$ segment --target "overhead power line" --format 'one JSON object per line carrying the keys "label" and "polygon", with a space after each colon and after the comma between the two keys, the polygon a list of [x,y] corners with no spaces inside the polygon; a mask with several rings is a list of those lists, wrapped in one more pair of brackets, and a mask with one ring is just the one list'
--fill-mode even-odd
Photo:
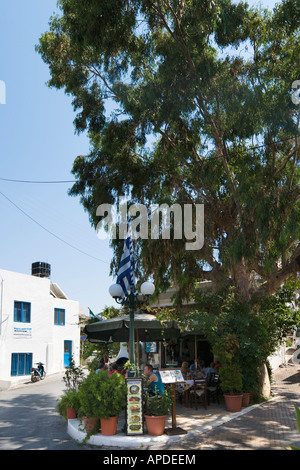
{"label": "overhead power line", "polygon": [[53,184],[70,183],[74,183],[77,181],[75,180],[62,180],[46,181],[28,180],[21,180],[4,178],[0,178],[1,181],[11,182],[20,183],[40,184]]}
{"label": "overhead power line", "polygon": [[[0,181],[3,181],[17,183],[38,184],[66,184],[75,183],[79,181],[77,180],[24,180],[14,179],[4,178],[0,177]],[[297,138],[297,136],[296,136],[289,138],[275,141],[271,143],[262,144],[255,146],[251,146],[247,148],[253,150],[265,147],[273,146],[277,144],[286,142]],[[96,181],[100,179],[96,178],[92,178],[87,180],[88,181]]]}
{"label": "overhead power line", "polygon": [[63,243],[67,245],[77,251],[89,257],[106,264],[110,264],[110,263],[92,255],[86,252],[71,244],[54,233],[45,227],[28,214],[8,197],[3,193],[0,190],[0,195],[1,195],[7,200],[17,209],[21,212],[27,217],[41,228]]}

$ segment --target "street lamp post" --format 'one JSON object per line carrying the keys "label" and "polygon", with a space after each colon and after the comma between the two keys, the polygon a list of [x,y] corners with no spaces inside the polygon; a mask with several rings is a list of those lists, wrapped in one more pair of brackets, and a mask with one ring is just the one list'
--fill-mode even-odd
{"label": "street lamp post", "polygon": [[131,288],[129,296],[129,301],[130,317],[129,338],[129,355],[130,363],[133,364],[135,363],[134,346],[135,339],[134,336],[134,322],[135,302],[135,298],[133,289],[132,285]]}
{"label": "street lamp post", "polygon": [[[124,297],[123,288],[118,284],[114,284],[109,287],[109,292],[116,302],[120,304],[124,304],[125,302],[129,302],[130,315],[129,338],[129,359],[131,364],[135,364],[134,345],[135,340],[134,335],[134,321],[135,307],[137,302],[136,297],[134,293],[134,288],[132,284],[131,286],[129,295]],[[154,293],[155,287],[153,283],[149,281],[145,281],[141,286],[141,294],[148,297]]]}

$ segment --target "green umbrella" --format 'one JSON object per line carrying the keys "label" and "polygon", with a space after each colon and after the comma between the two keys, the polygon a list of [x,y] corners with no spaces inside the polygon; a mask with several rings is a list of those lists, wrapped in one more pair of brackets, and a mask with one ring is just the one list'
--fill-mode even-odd
{"label": "green umbrella", "polygon": [[[155,315],[144,313],[135,313],[134,322],[134,328],[137,332],[138,341],[147,342],[160,341],[172,338],[179,337],[180,333],[179,329],[175,321],[160,322]],[[84,331],[87,335],[87,339],[91,342],[106,342],[110,341],[115,342],[129,342],[129,333],[130,319],[129,315],[122,316],[89,324],[85,327]]]}

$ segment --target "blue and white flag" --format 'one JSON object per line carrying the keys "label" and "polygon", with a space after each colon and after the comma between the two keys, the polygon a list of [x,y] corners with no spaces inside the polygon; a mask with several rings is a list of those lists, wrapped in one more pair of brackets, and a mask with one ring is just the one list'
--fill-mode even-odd
{"label": "blue and white flag", "polygon": [[124,244],[120,264],[116,283],[121,286],[124,294],[124,298],[123,303],[125,302],[125,297],[129,296],[131,290],[131,286],[133,286],[133,292],[136,293],[135,282],[134,267],[133,248],[131,230],[131,218],[128,221],[128,226],[126,238],[124,241]]}

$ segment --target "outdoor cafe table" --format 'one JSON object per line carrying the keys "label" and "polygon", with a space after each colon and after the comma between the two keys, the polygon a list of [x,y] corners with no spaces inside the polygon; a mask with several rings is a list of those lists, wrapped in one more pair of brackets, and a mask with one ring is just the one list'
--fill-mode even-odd
{"label": "outdoor cafe table", "polygon": [[[176,385],[180,384],[184,384],[186,401],[186,407],[188,407],[188,389],[193,386],[193,385],[198,383],[200,384],[205,382],[205,379],[190,379],[192,380],[177,381],[169,384],[167,384],[172,386],[173,391],[172,404],[172,428],[166,430],[165,433],[171,435],[186,434],[187,432],[181,428],[176,427],[176,400],[175,393]],[[187,388],[186,385],[190,385]]]}
{"label": "outdoor cafe table", "polygon": [[193,387],[194,385],[194,383],[199,384],[204,383],[205,381],[205,379],[186,379],[186,380],[174,383],[176,384],[174,385],[180,384],[184,384],[185,399],[186,403],[186,407],[189,407],[189,403],[188,394],[189,389]]}

